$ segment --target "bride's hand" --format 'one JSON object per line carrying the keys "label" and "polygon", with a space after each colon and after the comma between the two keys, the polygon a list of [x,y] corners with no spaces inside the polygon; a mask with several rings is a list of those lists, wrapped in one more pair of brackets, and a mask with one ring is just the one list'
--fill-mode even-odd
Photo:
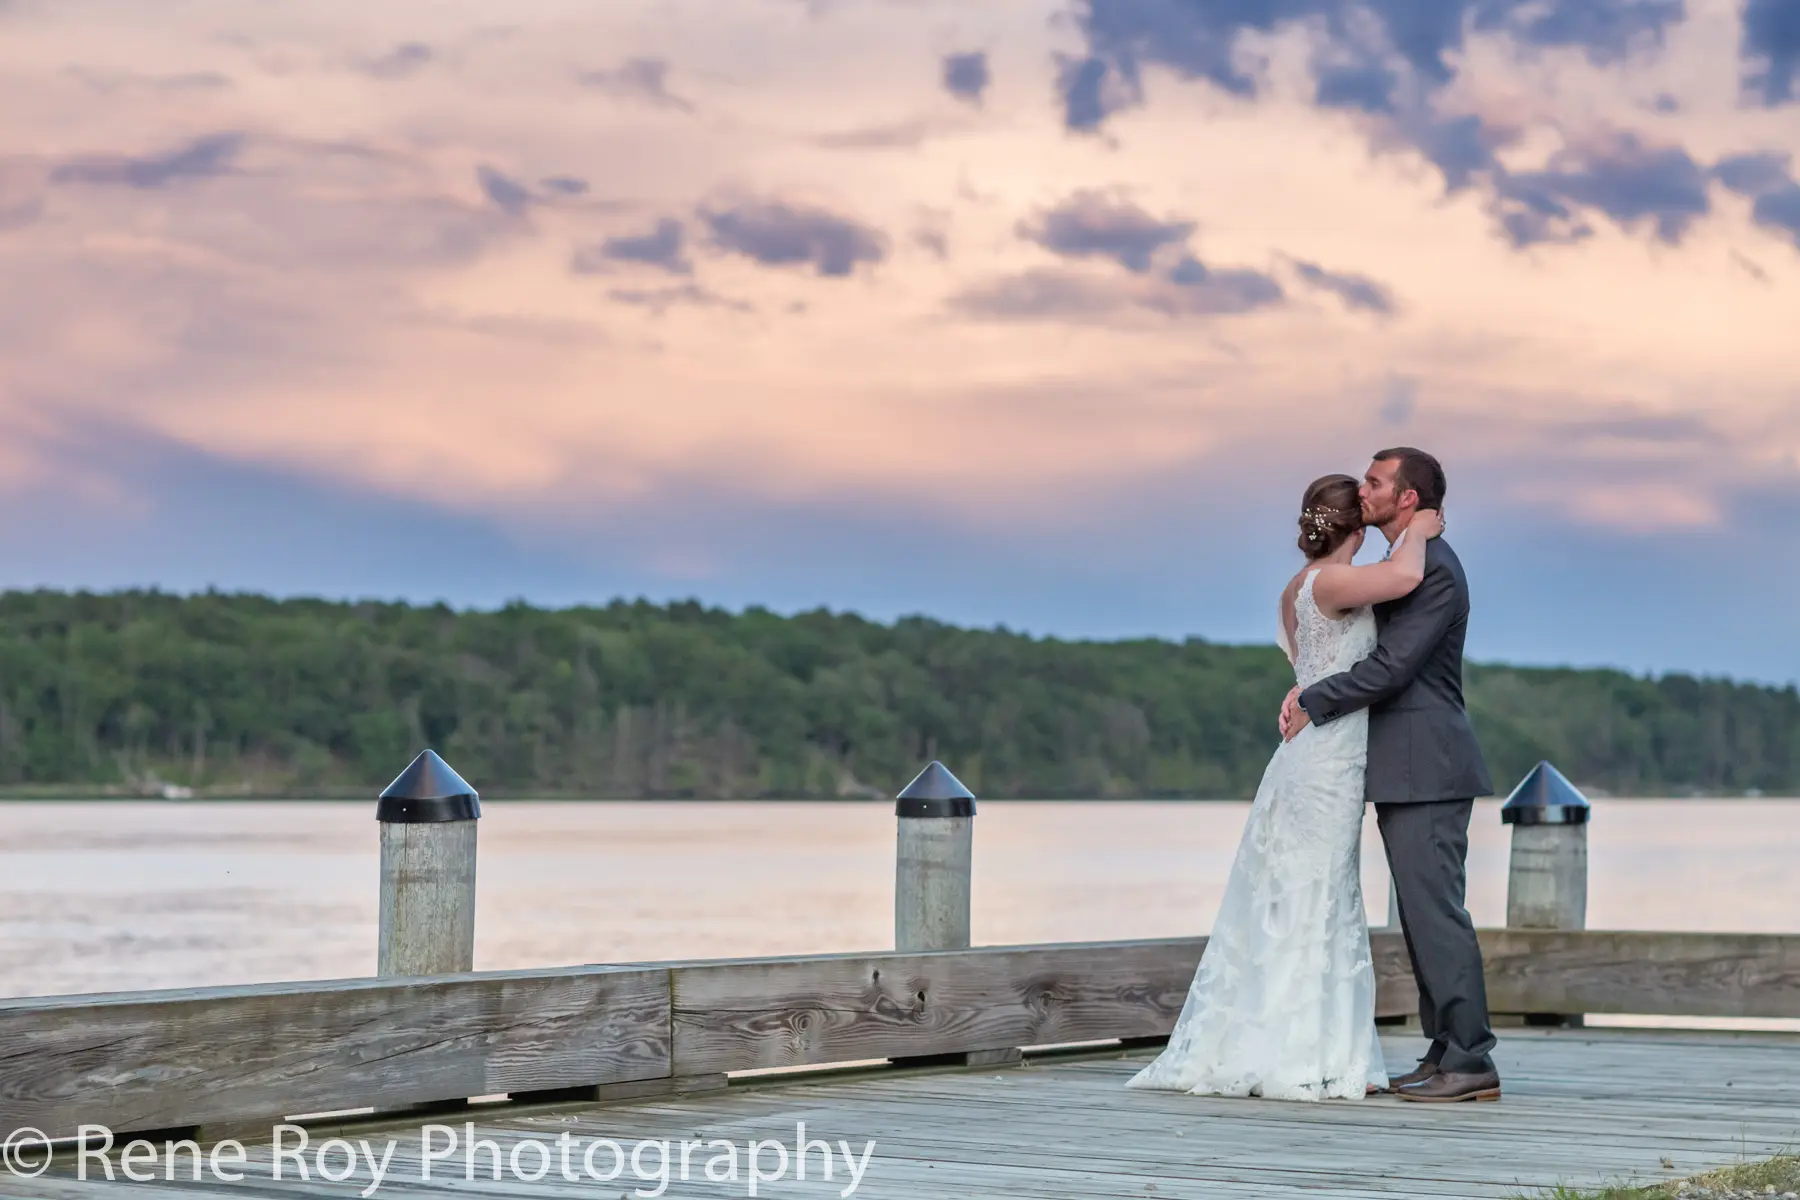
{"label": "bride's hand", "polygon": [[1426,541],[1442,536],[1445,526],[1441,511],[1429,509],[1421,509],[1414,516],[1408,527],[1409,532],[1415,528]]}

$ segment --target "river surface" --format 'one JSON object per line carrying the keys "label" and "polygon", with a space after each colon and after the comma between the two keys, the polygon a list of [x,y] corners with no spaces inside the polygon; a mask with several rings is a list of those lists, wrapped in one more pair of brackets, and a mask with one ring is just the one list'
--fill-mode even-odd
{"label": "river surface", "polygon": [[[378,837],[372,802],[62,802],[0,803],[0,995],[17,996],[366,976],[376,968]],[[868,950],[891,947],[894,823],[891,803],[489,802],[481,815],[475,962],[479,970],[611,962]],[[1248,805],[1228,802],[982,803],[976,818],[972,927],[976,945],[1180,936],[1207,932],[1216,911]],[[1776,800],[1641,801],[1598,799],[1590,832],[1589,928],[1800,933],[1800,802]],[[1468,906],[1478,926],[1504,925],[1508,836],[1495,800],[1478,804],[1471,834]],[[1387,917],[1387,876],[1371,814],[1364,837],[1365,901],[1374,924]]]}

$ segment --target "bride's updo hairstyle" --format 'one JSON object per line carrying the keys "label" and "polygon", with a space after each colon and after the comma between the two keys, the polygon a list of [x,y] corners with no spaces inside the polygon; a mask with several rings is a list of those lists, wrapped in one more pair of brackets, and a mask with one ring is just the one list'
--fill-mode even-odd
{"label": "bride's updo hairstyle", "polygon": [[1306,491],[1300,518],[1298,546],[1310,560],[1322,558],[1334,552],[1364,526],[1358,481],[1349,475],[1333,474],[1317,479]]}

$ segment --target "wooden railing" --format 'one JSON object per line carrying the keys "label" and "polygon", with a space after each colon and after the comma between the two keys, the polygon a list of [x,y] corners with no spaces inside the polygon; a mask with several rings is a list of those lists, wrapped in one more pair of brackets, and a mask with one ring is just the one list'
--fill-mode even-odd
{"label": "wooden railing", "polygon": [[[96,1125],[116,1134],[250,1125],[306,1115],[368,1109],[390,1114],[502,1095],[517,1100],[584,1099],[721,1086],[732,1073],[880,1060],[1001,1063],[1030,1048],[1161,1039],[1172,1030],[1205,947],[1205,938],[969,948],[966,941],[972,798],[935,763],[899,799],[895,951],[758,959],[588,966],[526,971],[468,972],[474,860],[474,795],[399,796],[383,819],[383,951],[375,978],[0,1000],[0,1133],[25,1127],[59,1140]],[[1800,936],[1585,931],[1585,820],[1516,810],[1508,928],[1480,931],[1490,1007],[1495,1014],[1619,1014],[1800,1019]],[[1412,1014],[1418,1001],[1401,933],[1372,932],[1380,1017]]]}
{"label": "wooden railing", "polygon": [[[122,1132],[240,1123],[359,1108],[399,1111],[424,1103],[508,1094],[514,1099],[601,1098],[610,1085],[659,1080],[708,1087],[729,1073],[883,1059],[911,1059],[1168,1035],[1206,943],[1195,938],[488,972],[0,1001],[0,1128],[33,1127],[55,1138],[74,1137],[84,1123]],[[1491,1007],[1496,1014],[1556,1012],[1800,1018],[1800,936],[1484,930],[1482,937]],[[1417,1002],[1400,935],[1373,933],[1382,1015],[1408,1014]]]}

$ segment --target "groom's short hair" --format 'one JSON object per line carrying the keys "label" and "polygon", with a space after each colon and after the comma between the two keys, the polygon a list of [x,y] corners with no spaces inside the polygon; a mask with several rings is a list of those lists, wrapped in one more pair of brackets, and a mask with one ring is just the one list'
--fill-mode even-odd
{"label": "groom's short hair", "polygon": [[1392,447],[1379,452],[1373,457],[1377,462],[1398,460],[1395,477],[1396,485],[1400,490],[1414,490],[1419,498],[1419,508],[1441,510],[1447,488],[1445,472],[1436,458],[1421,450],[1410,447]]}

